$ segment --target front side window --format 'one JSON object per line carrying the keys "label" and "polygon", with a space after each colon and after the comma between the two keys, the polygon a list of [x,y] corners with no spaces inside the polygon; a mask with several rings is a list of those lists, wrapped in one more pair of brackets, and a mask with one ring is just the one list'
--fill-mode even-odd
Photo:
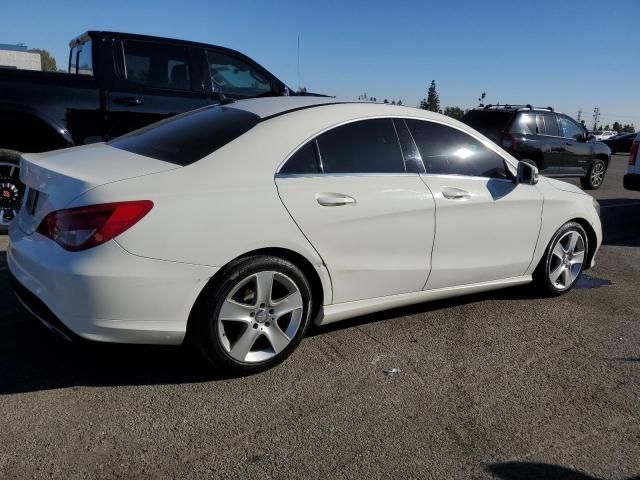
{"label": "front side window", "polygon": [[512,178],[502,157],[466,133],[445,125],[427,121],[410,119],[406,121],[419,149],[427,174],[440,174],[474,176],[494,178]]}
{"label": "front side window", "polygon": [[569,138],[580,141],[583,137],[583,131],[579,126],[569,119],[565,117],[558,117],[561,131],[561,136],[565,138]]}
{"label": "front side window", "polygon": [[188,58],[188,53],[186,48],[167,45],[159,45],[146,42],[125,40],[123,43],[126,79],[131,82],[154,88],[160,88],[178,90],[190,90],[190,76]]}
{"label": "front side window", "polygon": [[333,129],[320,135],[317,140],[324,173],[405,173],[405,168],[402,154],[392,119],[373,119],[354,122]]}
{"label": "front side window", "polygon": [[233,97],[254,97],[271,93],[272,89],[271,83],[267,77],[259,71],[241,60],[226,54],[212,50],[207,50],[206,54],[209,67],[213,92],[220,92]]}

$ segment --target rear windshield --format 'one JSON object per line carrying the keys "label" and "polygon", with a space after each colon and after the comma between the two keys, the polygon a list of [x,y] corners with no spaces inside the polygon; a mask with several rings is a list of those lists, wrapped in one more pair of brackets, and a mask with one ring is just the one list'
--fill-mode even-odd
{"label": "rear windshield", "polygon": [[492,134],[502,133],[506,128],[513,114],[513,112],[495,111],[472,110],[464,115],[462,121],[471,127],[492,138]]}
{"label": "rear windshield", "polygon": [[194,163],[217,150],[245,133],[259,123],[260,117],[254,114],[239,109],[221,106],[215,106],[179,115],[159,122],[110,141],[110,146],[148,157],[184,166]]}

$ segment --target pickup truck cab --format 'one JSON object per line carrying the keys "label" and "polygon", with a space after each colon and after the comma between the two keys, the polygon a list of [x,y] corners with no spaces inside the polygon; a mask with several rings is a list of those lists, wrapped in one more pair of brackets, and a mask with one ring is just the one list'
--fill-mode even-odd
{"label": "pickup truck cab", "polygon": [[68,73],[0,69],[0,229],[4,229],[17,213],[22,202],[24,187],[18,178],[20,153],[45,151],[108,140],[173,115],[220,102],[225,98],[238,99],[266,96],[290,95],[289,88],[263,67],[245,55],[224,47],[179,40],[133,34],[99,31],[89,31],[70,41]]}

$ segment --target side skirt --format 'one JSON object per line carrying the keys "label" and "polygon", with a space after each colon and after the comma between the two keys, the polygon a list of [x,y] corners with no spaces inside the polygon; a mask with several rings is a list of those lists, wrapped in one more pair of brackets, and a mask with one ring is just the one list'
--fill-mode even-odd
{"label": "side skirt", "polygon": [[532,282],[532,276],[523,276],[460,286],[436,289],[356,301],[324,306],[319,313],[315,321],[315,325],[325,325],[349,318],[368,314],[380,311],[431,301],[504,288]]}

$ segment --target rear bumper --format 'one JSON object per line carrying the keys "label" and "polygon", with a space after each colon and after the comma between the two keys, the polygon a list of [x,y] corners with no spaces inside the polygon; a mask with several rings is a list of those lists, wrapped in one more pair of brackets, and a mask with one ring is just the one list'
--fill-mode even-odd
{"label": "rear bumper", "polygon": [[631,190],[640,191],[640,174],[629,173],[624,175],[623,180],[623,185],[625,189]]}
{"label": "rear bumper", "polygon": [[97,341],[123,343],[166,344],[179,344],[183,341],[190,312],[201,290],[217,269],[208,267],[163,261],[139,257],[128,253],[113,241],[83,252],[68,252],[40,234],[26,235],[16,226],[10,227],[10,244],[7,253],[7,262],[14,281],[16,295],[25,307],[50,328],[68,338],[75,336]]}

